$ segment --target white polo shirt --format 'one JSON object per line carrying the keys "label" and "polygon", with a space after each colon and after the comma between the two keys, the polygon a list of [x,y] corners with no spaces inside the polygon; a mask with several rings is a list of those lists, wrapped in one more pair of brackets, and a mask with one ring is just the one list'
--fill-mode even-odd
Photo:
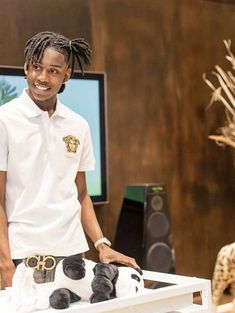
{"label": "white polo shirt", "polygon": [[77,189],[75,183],[75,178],[78,171],[84,171],[93,170],[95,164],[89,127],[85,120],[58,101],[55,112],[50,118],[47,112],[40,109],[32,100],[24,90],[21,96],[0,107],[0,170],[7,171],[6,196],[6,208],[9,225],[9,239],[12,259],[17,259],[39,254],[46,255],[65,256],[89,250],[80,219],[81,213],[81,207],[77,197]]}

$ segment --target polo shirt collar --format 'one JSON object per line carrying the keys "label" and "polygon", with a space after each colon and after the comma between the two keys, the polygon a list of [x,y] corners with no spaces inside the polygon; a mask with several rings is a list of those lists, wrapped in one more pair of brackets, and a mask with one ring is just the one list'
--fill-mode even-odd
{"label": "polo shirt collar", "polygon": [[58,117],[66,118],[68,115],[68,113],[64,105],[60,102],[58,97],[57,96],[57,101],[55,113],[54,111],[53,116],[60,116]]}
{"label": "polo shirt collar", "polygon": [[[41,110],[30,97],[27,92],[25,88],[19,98],[22,100],[23,104],[21,104],[20,109],[27,117],[34,117],[39,116],[45,113],[45,111]],[[55,115],[64,118],[66,117],[66,111],[61,103],[57,98],[56,110],[55,111],[53,114],[53,116]]]}

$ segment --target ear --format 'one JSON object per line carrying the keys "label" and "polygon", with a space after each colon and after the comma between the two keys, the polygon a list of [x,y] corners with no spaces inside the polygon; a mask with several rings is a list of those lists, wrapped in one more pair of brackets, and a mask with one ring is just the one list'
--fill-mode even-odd
{"label": "ear", "polygon": [[28,69],[28,64],[25,63],[24,66],[24,72],[27,77]]}
{"label": "ear", "polygon": [[141,275],[142,276],[143,276],[143,272],[141,268],[138,267],[134,269]]}
{"label": "ear", "polygon": [[68,68],[66,71],[65,75],[64,76],[64,80],[63,81],[64,83],[70,79],[72,70],[70,69],[72,68]]}

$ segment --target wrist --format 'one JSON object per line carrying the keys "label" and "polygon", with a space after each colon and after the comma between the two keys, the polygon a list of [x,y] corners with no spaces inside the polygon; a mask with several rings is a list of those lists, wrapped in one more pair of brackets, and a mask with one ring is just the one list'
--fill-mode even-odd
{"label": "wrist", "polygon": [[1,259],[0,262],[0,273],[11,270],[15,270],[15,266],[12,260],[11,259],[7,259],[5,260]]}
{"label": "wrist", "polygon": [[99,239],[94,243],[94,245],[97,251],[98,250],[100,250],[98,249],[105,246],[109,246],[109,247],[111,246],[111,242],[105,237],[103,237]]}
{"label": "wrist", "polygon": [[12,262],[12,259],[10,255],[2,253],[0,253],[0,264],[8,264]]}

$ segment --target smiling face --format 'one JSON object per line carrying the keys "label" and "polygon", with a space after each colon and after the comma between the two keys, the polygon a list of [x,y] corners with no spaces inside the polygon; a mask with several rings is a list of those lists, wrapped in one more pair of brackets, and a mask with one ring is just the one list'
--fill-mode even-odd
{"label": "smiling face", "polygon": [[40,62],[32,63],[25,67],[25,72],[27,77],[28,87],[28,94],[39,107],[45,110],[51,107],[55,107],[57,94],[61,87],[63,83],[69,79],[71,74],[71,69],[68,64],[64,55],[52,48],[48,47],[45,50],[42,58]]}

